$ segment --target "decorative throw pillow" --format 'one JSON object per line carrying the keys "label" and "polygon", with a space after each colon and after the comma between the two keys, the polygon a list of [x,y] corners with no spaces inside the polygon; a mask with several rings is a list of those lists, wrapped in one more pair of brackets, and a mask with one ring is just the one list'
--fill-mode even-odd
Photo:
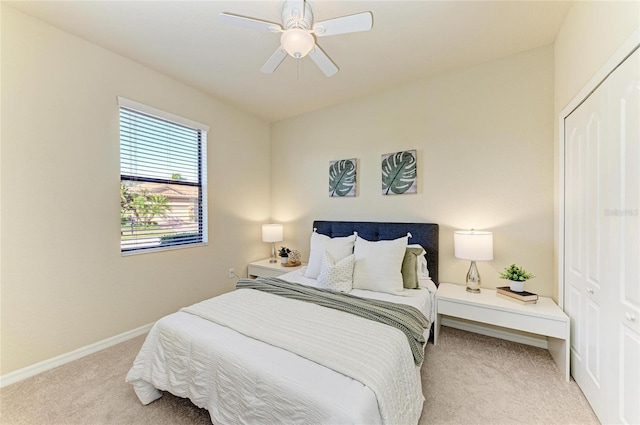
{"label": "decorative throw pillow", "polygon": [[336,262],[329,252],[325,251],[322,264],[321,265],[321,270],[317,279],[318,287],[341,292],[348,292],[352,291],[354,262],[355,256],[352,254]]}
{"label": "decorative throw pillow", "polygon": [[308,264],[305,273],[305,277],[316,279],[318,278],[325,251],[328,251],[335,260],[338,261],[352,254],[356,236],[352,235],[345,237],[341,237],[331,238],[325,235],[320,234],[314,231],[311,236],[310,245],[310,254]]}
{"label": "decorative throw pillow", "polygon": [[401,268],[407,246],[408,236],[392,240],[388,240],[372,242],[358,237],[356,238],[354,250],[355,260],[353,280],[353,289],[363,289],[394,294],[399,295],[403,294],[403,280],[401,272]]}
{"label": "decorative throw pillow", "polygon": [[423,255],[424,250],[420,247],[408,247],[407,246],[402,264],[401,270],[404,288],[411,289],[415,289],[419,287],[418,280],[418,258]]}

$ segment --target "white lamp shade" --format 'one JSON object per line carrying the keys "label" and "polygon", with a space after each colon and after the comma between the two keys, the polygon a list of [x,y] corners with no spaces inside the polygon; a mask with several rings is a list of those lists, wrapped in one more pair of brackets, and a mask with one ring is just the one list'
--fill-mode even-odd
{"label": "white lamp shade", "polygon": [[493,232],[479,231],[470,230],[472,231],[454,231],[454,249],[456,258],[474,261],[488,261],[493,260]]}
{"label": "white lamp shade", "polygon": [[283,239],[283,224],[262,224],[262,242],[268,242],[272,243],[277,242],[281,242]]}
{"label": "white lamp shade", "polygon": [[312,49],[315,45],[315,39],[308,31],[297,28],[292,28],[283,32],[281,39],[281,45],[290,56],[297,58],[305,57]]}

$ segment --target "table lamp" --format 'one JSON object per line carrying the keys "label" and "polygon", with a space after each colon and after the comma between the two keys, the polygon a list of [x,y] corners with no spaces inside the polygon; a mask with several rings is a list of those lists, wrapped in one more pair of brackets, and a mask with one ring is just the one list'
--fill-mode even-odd
{"label": "table lamp", "polygon": [[272,244],[271,248],[271,252],[270,263],[276,263],[277,261],[276,255],[275,242],[281,242],[283,239],[283,224],[262,224],[262,241],[267,242]]}
{"label": "table lamp", "polygon": [[471,230],[469,231],[454,231],[454,249],[456,258],[461,259],[470,260],[471,264],[466,279],[466,291],[473,293],[480,293],[481,279],[476,265],[476,261],[488,261],[493,260],[493,237],[492,232]]}

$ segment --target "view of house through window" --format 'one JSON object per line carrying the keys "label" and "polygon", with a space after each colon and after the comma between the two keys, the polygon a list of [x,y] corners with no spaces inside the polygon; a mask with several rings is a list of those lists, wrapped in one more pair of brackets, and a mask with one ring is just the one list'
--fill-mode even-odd
{"label": "view of house through window", "polygon": [[194,128],[151,114],[146,111],[162,112],[146,107],[144,112],[130,108],[131,102],[120,98],[120,154],[121,174],[120,178],[121,204],[121,252],[161,249],[171,247],[206,243],[206,202],[205,168],[206,129]]}

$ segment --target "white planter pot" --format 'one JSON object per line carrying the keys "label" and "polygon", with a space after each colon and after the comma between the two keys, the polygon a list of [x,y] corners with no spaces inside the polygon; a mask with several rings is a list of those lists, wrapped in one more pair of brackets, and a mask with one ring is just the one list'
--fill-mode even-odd
{"label": "white planter pot", "polygon": [[281,264],[286,264],[288,261],[288,257],[281,257]]}
{"label": "white planter pot", "polygon": [[523,281],[510,281],[510,288],[512,291],[519,292],[523,292],[524,290],[524,286],[525,282]]}

